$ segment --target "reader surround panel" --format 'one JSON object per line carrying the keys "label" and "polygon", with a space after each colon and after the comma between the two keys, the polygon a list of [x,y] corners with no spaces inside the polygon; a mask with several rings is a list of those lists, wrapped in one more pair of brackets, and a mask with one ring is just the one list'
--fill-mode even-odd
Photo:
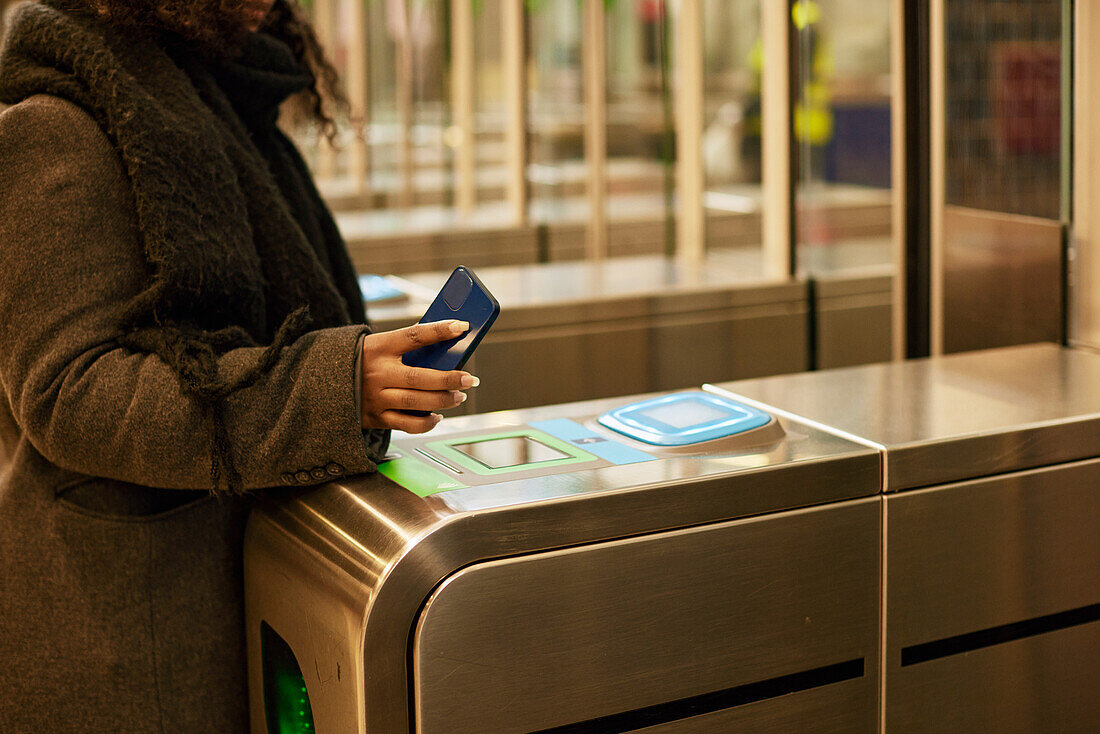
{"label": "reader surround panel", "polygon": [[[494,477],[534,469],[545,470],[599,461],[599,458],[546,433],[526,426],[517,430],[504,432],[460,437],[428,442],[423,447],[451,462],[455,462],[463,468],[481,476]],[[498,467],[490,467],[457,447],[505,440],[526,439],[543,445],[559,453],[564,454],[564,458],[537,461]]]}

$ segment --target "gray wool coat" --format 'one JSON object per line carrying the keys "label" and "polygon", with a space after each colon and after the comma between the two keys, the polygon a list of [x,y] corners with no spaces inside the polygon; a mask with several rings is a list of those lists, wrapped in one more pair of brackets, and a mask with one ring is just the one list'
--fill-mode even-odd
{"label": "gray wool coat", "polygon": [[[248,729],[241,584],[241,539],[250,499],[210,494],[211,425],[180,389],[175,374],[156,357],[125,351],[112,342],[124,304],[141,290],[149,274],[138,239],[131,194],[119,157],[95,122],[76,105],[40,94],[0,113],[0,442],[6,463],[0,471],[0,692],[0,729],[4,732],[239,732]],[[340,475],[374,471],[377,455],[364,444],[354,380],[358,340],[368,327],[361,325],[312,331],[284,351],[276,367],[259,382],[229,397],[225,410],[233,448],[246,489],[323,482]],[[219,367],[228,374],[247,368],[262,350],[244,347],[225,354]]]}

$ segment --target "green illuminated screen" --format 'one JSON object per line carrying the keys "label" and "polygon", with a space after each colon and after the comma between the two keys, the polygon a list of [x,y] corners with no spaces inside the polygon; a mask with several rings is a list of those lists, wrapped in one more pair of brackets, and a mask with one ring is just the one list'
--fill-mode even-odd
{"label": "green illuminated screen", "polygon": [[261,622],[261,646],[265,711],[268,734],[312,734],[315,730],[312,712],[302,672],[289,646],[269,625]]}

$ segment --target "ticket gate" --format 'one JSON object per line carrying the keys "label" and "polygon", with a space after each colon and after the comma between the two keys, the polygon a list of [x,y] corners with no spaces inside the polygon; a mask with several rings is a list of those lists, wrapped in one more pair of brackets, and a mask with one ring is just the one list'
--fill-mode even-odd
{"label": "ticket gate", "polygon": [[877,724],[881,533],[879,452],[796,420],[749,408],[715,391],[696,390],[639,401],[599,401],[449,419],[426,436],[394,438],[394,454],[377,475],[330,484],[289,500],[264,502],[252,516],[246,543],[246,611],[254,732],[458,732],[765,731],[874,731]]}
{"label": "ticket gate", "polygon": [[733,387],[742,398],[766,403],[771,411],[796,414],[880,448],[885,457],[885,576],[884,724],[886,732],[997,733],[1096,732],[1100,723],[1100,355],[1045,345],[1028,345],[912,362],[874,365],[737,383]]}
{"label": "ticket gate", "polygon": [[398,438],[381,474],[331,484],[290,499],[266,501],[254,514],[246,542],[246,597],[253,732],[663,732],[786,731],[1087,732],[1100,718],[1100,356],[1044,344],[926,360],[727,383],[677,394],[589,402],[449,419],[427,436]]}

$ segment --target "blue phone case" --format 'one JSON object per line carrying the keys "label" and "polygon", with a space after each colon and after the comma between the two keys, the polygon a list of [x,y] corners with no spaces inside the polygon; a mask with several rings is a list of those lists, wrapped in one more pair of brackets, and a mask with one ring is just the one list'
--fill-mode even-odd
{"label": "blue phone case", "polygon": [[499,314],[500,307],[498,302],[472,271],[460,265],[452,273],[419,322],[424,323],[453,319],[469,322],[471,328],[460,337],[417,349],[403,355],[402,360],[406,365],[442,370],[460,369],[468,360]]}

